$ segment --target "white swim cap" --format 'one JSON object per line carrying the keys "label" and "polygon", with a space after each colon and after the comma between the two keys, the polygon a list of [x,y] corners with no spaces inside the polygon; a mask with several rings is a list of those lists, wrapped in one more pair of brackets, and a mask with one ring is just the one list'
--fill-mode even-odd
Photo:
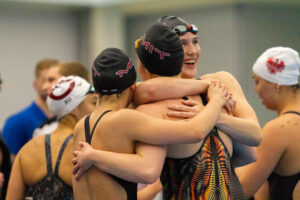
{"label": "white swim cap", "polygon": [[52,113],[59,117],[62,117],[68,114],[82,102],[86,97],[89,93],[93,93],[94,91],[93,87],[87,81],[82,78],[78,76],[70,76],[66,77],[61,77],[58,82],[58,83],[54,85],[50,95],[48,96],[47,101],[48,106]]}
{"label": "white swim cap", "polygon": [[274,47],[265,51],[256,61],[253,66],[253,72],[267,81],[281,85],[294,85],[298,83],[299,71],[300,65],[300,61],[298,52],[290,48],[286,47]]}

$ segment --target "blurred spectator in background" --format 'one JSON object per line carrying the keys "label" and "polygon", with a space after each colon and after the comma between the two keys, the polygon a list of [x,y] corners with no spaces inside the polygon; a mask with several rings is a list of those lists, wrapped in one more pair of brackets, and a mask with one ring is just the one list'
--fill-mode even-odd
{"label": "blurred spectator in background", "polygon": [[[52,88],[62,76],[69,76],[71,75],[78,76],[85,79],[89,81],[89,76],[87,71],[85,67],[79,63],[74,61],[71,61],[67,62],[62,62],[58,63],[55,65],[51,66],[47,73],[45,82],[42,87],[42,89],[46,96],[48,96],[51,92]],[[56,129],[58,125],[58,121],[56,116],[53,116],[53,117],[43,122],[39,127],[35,129],[33,133],[33,137],[35,137],[39,135],[48,134],[52,132]]]}
{"label": "blurred spectator in background", "polygon": [[14,157],[25,143],[29,141],[32,137],[33,130],[50,117],[53,117],[52,113],[48,109],[46,103],[46,95],[42,88],[45,81],[46,75],[49,69],[52,65],[57,64],[58,61],[54,59],[44,59],[37,63],[35,70],[35,79],[33,83],[34,90],[36,91],[36,97],[34,101],[28,106],[17,113],[9,117],[4,124],[3,131],[2,135],[5,142],[8,147],[13,159]]}

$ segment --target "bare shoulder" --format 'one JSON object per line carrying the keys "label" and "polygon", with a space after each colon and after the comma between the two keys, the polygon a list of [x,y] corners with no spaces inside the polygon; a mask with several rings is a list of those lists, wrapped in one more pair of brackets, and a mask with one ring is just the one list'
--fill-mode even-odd
{"label": "bare shoulder", "polygon": [[280,116],[270,121],[263,127],[262,132],[263,138],[261,147],[262,146],[276,146],[278,151],[280,149],[285,149],[288,145],[289,141],[289,137],[287,137],[287,133],[291,130],[286,124],[286,119],[285,119]]}
{"label": "bare shoulder", "polygon": [[235,77],[230,73],[225,71],[219,71],[219,72],[208,74],[203,75],[201,78],[208,79],[216,79],[220,81],[226,85],[227,88],[228,86],[229,91],[233,92],[235,96],[236,95],[244,95],[243,92],[243,91],[239,83]]}
{"label": "bare shoulder", "polygon": [[268,123],[266,125],[267,130],[274,130],[274,132],[278,132],[283,134],[286,136],[290,134],[297,133],[300,127],[300,120],[299,116],[291,114],[283,114],[272,120]]}
{"label": "bare shoulder", "polygon": [[82,132],[83,129],[84,131],[84,122],[87,116],[85,117],[83,117],[75,126],[73,134],[73,140],[76,141],[77,141],[80,136],[83,135]]}
{"label": "bare shoulder", "polygon": [[221,81],[236,81],[235,77],[230,73],[225,71],[219,71],[217,72],[203,75],[202,77],[205,78],[217,79]]}
{"label": "bare shoulder", "polygon": [[[20,161],[24,167],[29,166],[33,163],[39,162],[39,161],[44,155],[44,153],[40,153],[44,151],[45,147],[45,135],[41,135],[32,139],[25,144],[18,153],[18,158],[19,156]],[[39,152],[38,154],[36,153]]]}
{"label": "bare shoulder", "polygon": [[33,138],[26,143],[21,149],[19,153],[21,154],[36,153],[35,150],[41,148],[43,145],[44,147],[45,141],[45,135],[40,135],[38,136]]}
{"label": "bare shoulder", "polygon": [[120,109],[111,116],[111,120],[109,121],[114,121],[112,122],[120,124],[125,123],[130,123],[132,119],[133,120],[135,120],[142,114],[137,111],[133,109]]}
{"label": "bare shoulder", "polygon": [[85,119],[88,118],[86,117],[88,116],[84,117],[78,121],[76,125],[75,126],[74,131],[79,130],[84,126]]}
{"label": "bare shoulder", "polygon": [[266,137],[268,136],[274,138],[274,139],[279,138],[283,138],[287,135],[284,134],[291,128],[287,125],[287,121],[288,119],[284,116],[279,116],[272,120],[267,123],[266,124],[263,128],[262,130],[263,132],[263,136]]}

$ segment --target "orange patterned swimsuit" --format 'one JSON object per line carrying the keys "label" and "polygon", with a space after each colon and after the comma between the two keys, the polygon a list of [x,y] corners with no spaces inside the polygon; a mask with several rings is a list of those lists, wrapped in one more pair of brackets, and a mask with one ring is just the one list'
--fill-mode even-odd
{"label": "orange patterned swimsuit", "polygon": [[239,199],[237,200],[245,199],[242,188],[230,164],[230,156],[225,146],[220,137],[216,128],[213,128],[210,133],[206,136],[200,149],[192,156],[187,158],[179,159],[166,158],[163,170],[161,176],[161,181],[163,185],[164,196],[164,200],[226,200]]}

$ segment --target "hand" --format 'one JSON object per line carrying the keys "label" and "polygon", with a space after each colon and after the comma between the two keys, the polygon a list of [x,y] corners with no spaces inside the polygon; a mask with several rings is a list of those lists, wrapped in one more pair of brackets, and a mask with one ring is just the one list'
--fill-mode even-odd
{"label": "hand", "polygon": [[233,115],[233,112],[235,108],[236,104],[236,100],[233,99],[231,94],[228,94],[229,98],[225,105],[224,106],[226,110],[229,115]]}
{"label": "hand", "polygon": [[223,107],[226,104],[230,97],[230,95],[228,95],[228,90],[225,86],[224,84],[219,81],[212,81],[208,89],[207,97],[209,101],[213,99],[215,100],[213,101],[219,102]]}
{"label": "hand", "polygon": [[84,142],[79,142],[80,148],[80,150],[78,151],[74,151],[73,155],[74,155],[72,162],[74,166],[72,173],[75,175],[76,180],[78,180],[82,174],[92,166],[92,162],[90,158],[90,155],[93,150],[93,149],[88,143]]}
{"label": "hand", "polygon": [[194,117],[203,107],[203,106],[200,102],[192,100],[188,99],[190,100],[183,100],[181,101],[182,105],[170,105],[168,106],[169,112],[168,110],[167,114],[169,117],[174,117],[188,119]]}

